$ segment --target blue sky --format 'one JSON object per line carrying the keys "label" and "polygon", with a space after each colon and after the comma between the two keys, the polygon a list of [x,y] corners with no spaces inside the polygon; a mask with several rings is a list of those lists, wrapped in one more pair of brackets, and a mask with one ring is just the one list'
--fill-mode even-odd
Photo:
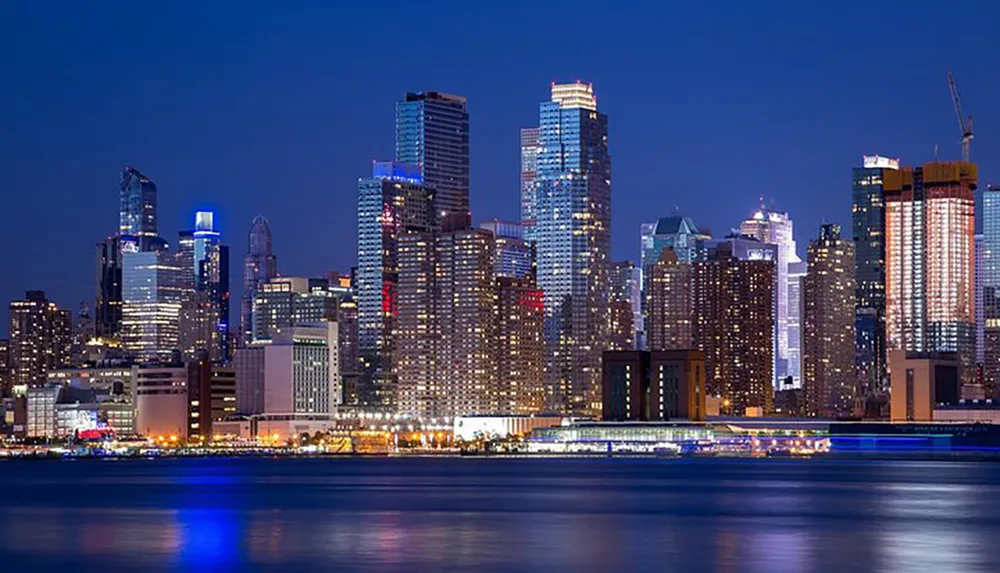
{"label": "blue sky", "polygon": [[200,208],[212,208],[239,265],[251,219],[260,212],[270,219],[281,273],[306,276],[350,267],[356,259],[356,180],[368,173],[371,159],[392,157],[393,103],[407,91],[435,89],[467,96],[471,115],[472,203],[475,220],[518,217],[518,128],[533,124],[551,81],[591,81],[609,118],[613,181],[613,253],[616,259],[638,258],[638,224],[679,209],[720,235],[756,206],[759,197],[792,214],[801,252],[822,221],[850,224],[850,171],[864,153],[882,153],[916,164],[931,159],[936,143],[943,159],[959,157],[959,133],[944,75],[952,67],[977,133],[972,152],[984,184],[995,177],[1000,127],[997,20],[1000,5],[989,2],[577,2],[8,2],[0,4],[0,215],[7,271],[0,275],[0,301],[18,297],[27,289],[43,289],[64,306],[93,298],[93,244],[117,227],[118,171],[132,164],[155,180],[159,188],[160,233],[173,243]]}

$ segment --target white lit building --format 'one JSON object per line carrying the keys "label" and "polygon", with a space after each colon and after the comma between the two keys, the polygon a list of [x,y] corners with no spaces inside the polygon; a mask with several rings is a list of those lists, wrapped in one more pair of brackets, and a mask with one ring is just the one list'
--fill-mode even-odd
{"label": "white lit building", "polygon": [[276,336],[271,344],[264,346],[264,412],[268,414],[327,414],[333,412],[341,402],[342,392],[339,363],[338,326],[337,322],[324,322],[306,326],[296,326]]}

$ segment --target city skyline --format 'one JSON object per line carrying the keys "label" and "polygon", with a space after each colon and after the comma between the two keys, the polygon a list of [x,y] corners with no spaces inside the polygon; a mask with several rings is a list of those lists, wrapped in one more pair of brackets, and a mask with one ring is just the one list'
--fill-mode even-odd
{"label": "city skyline", "polygon": [[[732,225],[754,207],[758,195],[791,214],[800,228],[812,228],[825,217],[849,229],[842,164],[856,164],[863,153],[886,154],[916,165],[931,158],[936,143],[944,160],[960,154],[943,71],[953,66],[968,110],[976,115],[979,137],[973,145],[973,160],[995,155],[988,133],[994,121],[986,104],[994,80],[979,63],[961,60],[960,53],[976,48],[976,34],[934,52],[918,46],[911,55],[892,46],[892,38],[836,56],[809,42],[799,55],[759,61],[760,76],[779,79],[747,83],[736,95],[711,97],[718,83],[699,70],[740,73],[730,50],[744,38],[739,32],[702,57],[655,40],[637,40],[639,62],[666,56],[679,68],[678,73],[632,77],[637,68],[615,69],[613,53],[554,57],[543,54],[513,75],[508,88],[497,94],[490,76],[512,43],[493,34],[470,40],[469,55],[442,54],[440,61],[421,63],[384,78],[354,67],[328,82],[289,84],[291,91],[243,92],[276,72],[260,55],[260,45],[282,38],[252,27],[262,15],[249,11],[233,22],[249,50],[244,61],[262,66],[252,71],[238,65],[216,91],[174,86],[175,106],[157,92],[139,104],[102,82],[99,97],[94,79],[74,79],[80,100],[55,101],[44,93],[47,83],[16,61],[11,78],[22,86],[8,110],[46,110],[46,116],[9,117],[13,140],[25,143],[4,156],[5,188],[19,190],[18,209],[38,211],[47,190],[61,199],[48,215],[56,225],[72,224],[91,243],[115,231],[116,173],[123,165],[134,165],[158,184],[160,235],[170,240],[196,210],[213,210],[236,255],[245,253],[246,224],[258,213],[269,217],[285,274],[303,276],[351,266],[354,236],[351,213],[336,206],[352,199],[355,180],[371,159],[392,157],[393,104],[411,90],[439,90],[467,97],[471,117],[471,196],[474,219],[518,219],[519,126],[530,125],[547,83],[585,78],[601,96],[601,109],[611,117],[609,137],[616,156],[611,260],[637,260],[635,235],[647,215],[668,216],[675,206],[701,224],[719,231]],[[43,236],[15,254],[14,265],[25,270],[17,280],[0,280],[0,293],[13,300],[26,288],[41,288],[67,309],[92,298],[88,254],[70,253],[65,262],[51,260],[52,240]],[[845,93],[846,84],[871,79],[876,72],[848,65],[873,48],[905,69],[926,71],[902,99],[887,87]],[[151,47],[134,53],[96,59],[95,78],[121,65],[137,69],[151,63],[141,83],[176,78],[193,54],[184,51],[168,58]],[[66,79],[78,56],[57,45],[39,56],[53,79]],[[667,86],[666,113],[652,120],[632,107],[637,94]],[[303,40],[274,55],[277,62],[310,48],[328,55],[332,33],[317,40]],[[677,178],[648,190],[649,166],[664,163]],[[748,188],[736,181],[758,179],[777,168],[787,169],[781,184]],[[909,8],[899,15],[919,28],[935,18],[929,7]],[[814,20],[816,13],[779,10],[773,26]],[[124,118],[145,123],[153,136],[123,138]],[[73,37],[77,34],[70,10],[46,22]],[[99,131],[59,119],[86,111],[103,127]],[[284,199],[290,190],[298,190],[319,208],[302,211]],[[791,138],[787,128],[761,129],[783,115],[806,130]],[[377,56],[359,48],[339,58],[363,66]],[[690,35],[706,29],[700,9],[676,14],[694,22]],[[721,31],[735,28],[740,16],[737,10],[714,23]],[[458,73],[461,60],[476,58],[484,69],[471,74]],[[624,29],[624,15],[606,18],[609,34]],[[30,26],[7,37],[33,46]],[[709,125],[687,117],[708,117],[704,106],[722,106]],[[355,94],[337,89],[346,80],[366,87]],[[919,110],[928,120],[914,127],[905,118]],[[8,240],[25,231],[16,220],[6,230]],[[812,58],[817,68],[796,72],[800,62]],[[329,245],[298,253],[295,244]],[[205,72],[196,66],[191,72],[199,86]],[[754,49],[775,50],[782,44],[776,40]],[[991,181],[990,165],[984,164],[981,181]],[[165,21],[184,27],[184,22],[166,13]],[[352,132],[349,146],[334,134]],[[796,240],[802,246],[809,236],[797,229]],[[301,14],[283,16],[285,23],[298,22]],[[201,115],[216,117],[201,130]],[[197,42],[215,42],[198,30]],[[306,125],[319,136],[300,135]],[[651,129],[662,131],[666,138],[653,138]],[[260,142],[248,149],[242,138]],[[818,118],[828,111],[837,122]],[[162,27],[144,32],[162,36]],[[230,50],[214,58],[234,58]],[[229,97],[244,92],[249,101]],[[232,102],[231,113],[217,113]],[[719,197],[706,205],[703,196]]]}

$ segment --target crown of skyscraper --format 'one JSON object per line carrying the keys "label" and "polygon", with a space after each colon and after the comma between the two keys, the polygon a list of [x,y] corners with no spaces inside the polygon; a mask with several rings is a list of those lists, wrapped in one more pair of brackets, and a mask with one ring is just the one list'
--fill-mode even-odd
{"label": "crown of skyscraper", "polygon": [[559,103],[562,108],[572,109],[577,108],[586,109],[592,111],[597,111],[597,99],[593,89],[593,85],[589,83],[585,84],[578,80],[576,83],[566,84],[556,84],[554,81],[551,86],[551,102]]}

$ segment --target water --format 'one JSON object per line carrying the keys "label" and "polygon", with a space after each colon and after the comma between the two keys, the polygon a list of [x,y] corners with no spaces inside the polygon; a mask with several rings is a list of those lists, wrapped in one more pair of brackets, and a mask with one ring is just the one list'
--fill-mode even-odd
{"label": "water", "polygon": [[245,459],[103,460],[0,462],[0,571],[164,571],[190,571],[206,565],[212,573],[259,570],[423,573],[444,571],[591,572],[807,572],[1000,572],[1000,463],[851,462],[828,460],[595,460],[427,458],[383,459]]}

